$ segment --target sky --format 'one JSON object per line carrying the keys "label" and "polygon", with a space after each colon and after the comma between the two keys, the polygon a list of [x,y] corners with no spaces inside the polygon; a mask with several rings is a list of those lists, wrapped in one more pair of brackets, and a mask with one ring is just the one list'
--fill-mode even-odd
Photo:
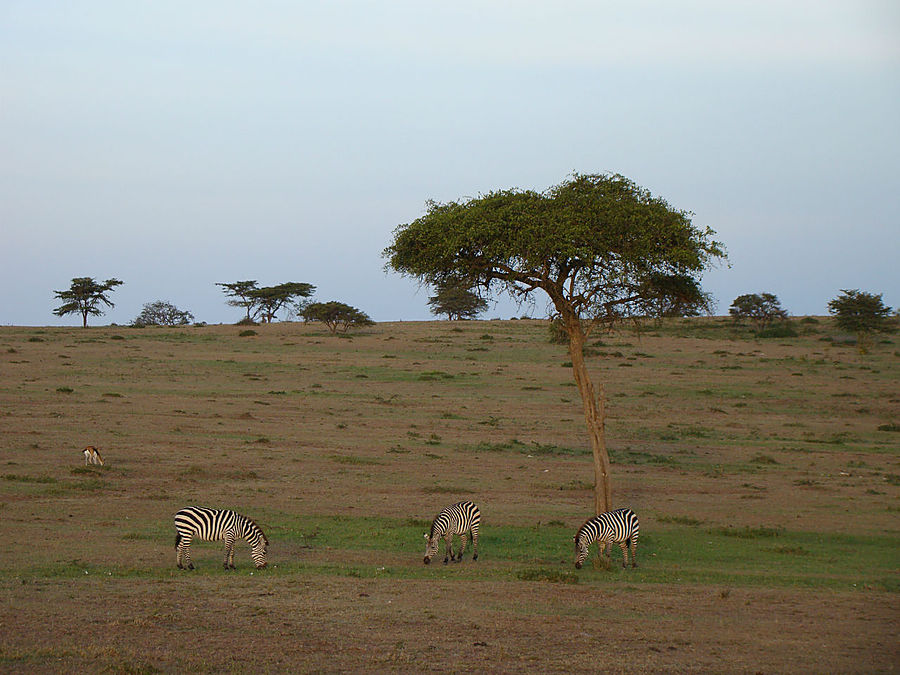
{"label": "sky", "polygon": [[[147,303],[163,299],[211,324],[240,320],[242,310],[228,307],[217,283],[255,279],[263,286],[290,281],[313,283],[316,301],[345,301],[378,321],[431,320],[427,300],[433,291],[386,269],[382,252],[396,227],[422,216],[427,200],[450,201],[508,188],[544,190],[577,173],[621,173],[715,231],[730,259],[703,277],[722,315],[740,294],[772,292],[792,315],[825,315],[828,301],[847,288],[883,294],[886,305],[900,306],[900,5],[892,1],[650,0],[616,3],[593,0],[457,0],[452,3],[407,0],[235,1],[4,0],[0,5],[0,281],[9,291],[0,302],[0,325],[80,325],[80,316],[54,317],[55,291],[68,288],[73,277],[120,278],[111,309],[91,324],[130,323]],[[547,299],[537,296],[533,307],[519,307],[501,296],[482,317],[547,316]]]}

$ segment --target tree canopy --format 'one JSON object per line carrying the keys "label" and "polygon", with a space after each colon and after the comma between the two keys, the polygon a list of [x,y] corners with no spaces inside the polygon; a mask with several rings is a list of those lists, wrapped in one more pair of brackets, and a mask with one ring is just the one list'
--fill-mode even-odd
{"label": "tree canopy", "polygon": [[358,309],[337,301],[331,301],[322,303],[311,303],[303,307],[301,315],[306,321],[319,321],[325,324],[332,334],[340,331],[345,332],[352,328],[373,325],[374,323],[368,315]]}
{"label": "tree canopy", "polygon": [[737,320],[742,319],[748,319],[754,323],[758,331],[763,331],[770,322],[777,320],[785,320],[788,316],[787,312],[781,306],[777,296],[771,293],[763,293],[761,294],[744,294],[736,298],[729,309],[729,314]]}
{"label": "tree canopy", "polygon": [[311,296],[315,291],[315,286],[302,282],[289,282],[261,288],[256,280],[247,280],[228,283],[217,283],[229,299],[226,303],[230,306],[241,307],[246,310],[246,321],[254,321],[258,318],[264,322],[269,323],[274,320],[278,312],[297,298],[303,298]]}
{"label": "tree canopy", "polygon": [[141,312],[132,322],[132,326],[136,327],[155,326],[175,326],[186,325],[194,321],[194,317],[191,312],[178,309],[177,307],[170,303],[165,301],[156,301],[144,305]]}
{"label": "tree canopy", "polygon": [[582,400],[594,455],[595,481],[595,507],[598,512],[610,508],[609,459],[606,450],[602,385],[598,397],[584,363],[583,348],[586,337],[596,325],[627,316],[657,314],[674,287],[700,293],[700,274],[725,253],[711,229],[694,227],[690,213],[675,208],[619,174],[574,174],[567,180],[543,192],[513,189],[496,191],[474,198],[446,203],[426,202],[426,214],[395,229],[392,243],[383,252],[391,269],[434,286],[451,279],[465,280],[486,289],[499,288],[522,300],[540,288],[549,297],[568,336],[574,375]]}
{"label": "tree canopy", "polygon": [[467,283],[454,279],[448,279],[437,285],[435,296],[429,297],[428,304],[431,308],[431,312],[436,315],[447,315],[448,320],[459,319],[472,319],[487,309],[487,302],[471,289]]}
{"label": "tree canopy", "polygon": [[54,291],[55,297],[64,302],[61,306],[54,309],[53,314],[60,317],[70,314],[81,314],[83,319],[83,327],[87,327],[88,316],[101,316],[104,312],[102,306],[114,307],[114,303],[108,298],[108,293],[124,282],[114,278],[99,282],[90,277],[72,278],[70,289]]}
{"label": "tree canopy", "polygon": [[861,347],[869,335],[873,333],[894,331],[895,327],[890,317],[891,307],[883,305],[882,294],[872,294],[856,289],[852,290],[841,290],[841,295],[828,302],[829,311],[835,318],[837,325],[842,329],[856,334]]}

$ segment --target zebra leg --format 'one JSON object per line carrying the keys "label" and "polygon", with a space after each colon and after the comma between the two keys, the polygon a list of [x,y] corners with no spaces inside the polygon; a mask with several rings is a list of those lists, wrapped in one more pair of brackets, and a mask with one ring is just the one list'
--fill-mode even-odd
{"label": "zebra leg", "polygon": [[190,555],[190,539],[184,544],[184,539],[180,545],[179,553],[181,558],[181,563],[179,564],[179,568],[193,570],[194,568]]}
{"label": "zebra leg", "polygon": [[225,534],[225,542],[226,542],[224,563],[223,565],[225,570],[234,569],[233,560],[234,545],[236,536],[233,531],[230,531]]}
{"label": "zebra leg", "polygon": [[448,532],[445,538],[445,557],[443,561],[444,565],[448,563],[449,559],[453,558],[452,543],[452,534]]}
{"label": "zebra leg", "polygon": [[467,544],[468,538],[468,533],[463,533],[460,535],[461,539],[461,546],[456,557],[456,561],[461,561]]}
{"label": "zebra leg", "polygon": [[190,545],[192,539],[190,535],[181,535],[178,543],[176,547],[176,561],[178,569],[193,569],[193,567],[190,556]]}
{"label": "zebra leg", "polygon": [[631,542],[631,547],[632,567],[635,568],[638,566],[636,560],[637,537],[632,537]]}
{"label": "zebra leg", "polygon": [[477,547],[478,539],[478,530],[473,528],[472,533],[472,541],[474,554],[473,557],[473,561],[477,561],[478,557]]}
{"label": "zebra leg", "polygon": [[627,568],[628,554],[628,541],[624,542],[619,543],[621,549],[623,553],[623,568]]}

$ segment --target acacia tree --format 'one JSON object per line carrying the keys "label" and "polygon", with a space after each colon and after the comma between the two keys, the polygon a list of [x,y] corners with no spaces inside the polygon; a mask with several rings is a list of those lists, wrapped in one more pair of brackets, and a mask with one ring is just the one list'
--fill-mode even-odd
{"label": "acacia tree", "polygon": [[250,291],[250,298],[254,300],[258,307],[258,313],[265,323],[271,323],[280,309],[290,303],[296,298],[307,298],[315,292],[315,286],[302,282],[287,282],[275,286],[258,288]]}
{"label": "acacia tree", "polygon": [[837,325],[841,328],[857,335],[857,343],[861,351],[865,351],[868,336],[877,332],[891,332],[894,328],[890,319],[891,307],[883,305],[882,294],[873,294],[857,290],[847,290],[841,289],[842,294],[828,303],[829,312],[835,317]]}
{"label": "acacia tree", "polygon": [[105,312],[100,306],[114,307],[114,303],[106,295],[124,282],[114,278],[99,283],[90,277],[73,278],[69,289],[60,291],[54,291],[55,297],[64,302],[61,306],[54,309],[53,314],[60,317],[70,314],[81,314],[83,319],[83,327],[87,327],[88,316],[100,316]]}
{"label": "acacia tree", "polygon": [[315,292],[315,286],[302,282],[288,282],[268,287],[259,287],[257,281],[252,280],[229,283],[217,283],[226,295],[231,298],[227,302],[228,306],[242,307],[246,309],[246,321],[254,321],[259,318],[266,323],[270,323],[281,309],[292,302],[297,297],[307,298]]}
{"label": "acacia tree", "polygon": [[333,335],[339,330],[345,332],[351,328],[371,325],[375,324],[368,315],[358,309],[337,301],[330,301],[323,303],[311,303],[304,306],[301,311],[301,317],[308,321],[322,321]]}
{"label": "acacia tree", "polygon": [[194,316],[191,312],[179,309],[170,303],[165,301],[157,301],[144,304],[141,312],[132,322],[132,326],[136,327],[157,326],[175,326],[186,325],[194,321]]}
{"label": "acacia tree", "polygon": [[728,311],[736,320],[743,319],[749,319],[755,324],[758,331],[764,330],[767,325],[776,319],[783,320],[787,319],[788,314],[781,306],[777,296],[771,293],[764,293],[760,294],[746,294],[736,297]]}
{"label": "acacia tree", "polygon": [[568,339],[574,379],[578,387],[592,447],[595,482],[594,503],[596,513],[612,509],[609,460],[605,432],[605,400],[602,381],[595,387],[586,368],[583,350],[587,337],[598,325],[631,315],[647,315],[657,311],[667,282],[677,277],[699,291],[699,276],[715,259],[725,257],[722,245],[712,239],[714,231],[693,226],[690,213],[676,209],[622,175],[575,175],[542,193],[518,190],[497,191],[461,202],[426,202],[426,215],[394,229],[393,242],[384,252],[389,268],[434,286],[449,279],[467,279],[489,290],[497,286],[523,301],[540,288],[550,298]]}
{"label": "acacia tree", "polygon": [[470,284],[454,279],[448,279],[438,285],[436,289],[436,295],[429,298],[428,303],[433,314],[438,315],[446,314],[448,320],[473,318],[487,309],[487,302],[471,289]]}
{"label": "acacia tree", "polygon": [[256,300],[250,295],[253,290],[258,289],[258,285],[256,280],[248,280],[229,283],[218,282],[214,285],[222,286],[224,294],[231,299],[225,301],[227,305],[235,307],[241,307],[246,309],[246,321],[250,322],[254,320],[251,312],[257,304]]}

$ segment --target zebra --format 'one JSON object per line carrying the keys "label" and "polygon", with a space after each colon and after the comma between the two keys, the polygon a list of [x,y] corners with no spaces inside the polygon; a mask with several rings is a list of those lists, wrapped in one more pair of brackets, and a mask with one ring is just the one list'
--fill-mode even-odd
{"label": "zebra", "polygon": [[267,549],[269,542],[262,530],[252,519],[230,510],[222,510],[191,506],[178,511],[174,517],[176,532],[175,547],[177,552],[176,559],[178,569],[195,569],[190,557],[190,545],[193,537],[208,541],[215,541],[224,539],[226,543],[224,563],[224,569],[234,569],[234,545],[237,538],[244,538],[251,547],[251,556],[257,569],[264,569],[267,565]]}
{"label": "zebra", "polygon": [[623,508],[604,513],[589,519],[581,526],[574,537],[575,547],[575,568],[580,570],[587,556],[589,547],[594,541],[598,541],[598,555],[602,560],[605,547],[613,543],[618,543],[623,552],[623,567],[627,566],[628,555],[627,548],[631,548],[632,567],[637,567],[636,558],[636,550],[639,533],[639,522],[635,513],[630,508]]}
{"label": "zebra", "polygon": [[85,460],[85,465],[93,464],[94,465],[104,465],[104,462],[98,448],[89,445],[82,450]]}
{"label": "zebra", "polygon": [[[474,553],[473,561],[478,559],[477,545],[481,515],[477,506],[472,501],[463,501],[444,508],[433,520],[429,534],[424,535],[427,542],[424,564],[429,564],[431,560],[438,552],[439,541],[442,537],[445,541],[445,552],[444,565],[450,560],[460,561],[465,550],[469,532],[471,532]],[[452,546],[452,535],[459,535],[461,539],[461,545],[458,555],[454,557]]]}

